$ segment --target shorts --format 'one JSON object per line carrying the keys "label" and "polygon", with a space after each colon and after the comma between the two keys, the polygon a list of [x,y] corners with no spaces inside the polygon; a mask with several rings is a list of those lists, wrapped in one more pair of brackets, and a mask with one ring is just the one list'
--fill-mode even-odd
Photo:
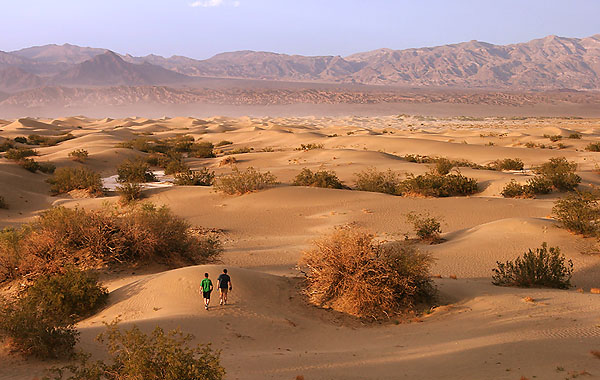
{"label": "shorts", "polygon": [[211,292],[209,291],[207,292],[203,292],[203,298],[206,299],[210,299],[210,296]]}
{"label": "shorts", "polygon": [[228,292],[228,288],[226,287],[224,288],[220,288],[220,292],[223,294],[227,294]]}

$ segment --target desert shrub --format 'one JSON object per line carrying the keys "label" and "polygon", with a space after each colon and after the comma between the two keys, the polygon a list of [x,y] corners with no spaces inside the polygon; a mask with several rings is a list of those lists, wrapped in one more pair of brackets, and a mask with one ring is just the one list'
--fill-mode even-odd
{"label": "desert shrub", "polygon": [[339,189],[343,189],[344,185],[340,181],[335,173],[336,172],[327,171],[323,170],[314,172],[307,168],[304,168],[296,177],[293,183],[296,186],[308,186],[326,188]]}
{"label": "desert shrub", "polygon": [[551,192],[552,188],[552,183],[544,177],[540,176],[535,176],[535,177],[528,179],[525,185],[521,185],[513,179],[504,187],[501,193],[502,196],[508,198],[530,198],[536,195],[541,194],[547,194]]}
{"label": "desert shrub", "polygon": [[588,151],[595,152],[600,152],[600,142],[594,142],[588,144],[585,149]]}
{"label": "desert shrub", "polygon": [[239,195],[273,186],[277,183],[276,177],[272,174],[270,172],[262,173],[252,167],[247,168],[245,171],[241,171],[235,166],[232,173],[221,177],[216,181],[215,188],[220,191],[232,195],[237,194]]}
{"label": "desert shrub", "polygon": [[1,139],[0,137],[0,152],[5,152],[13,148],[15,148],[15,144],[11,141],[7,139]]}
{"label": "desert shrub", "polygon": [[125,205],[138,200],[142,199],[143,195],[142,191],[142,187],[139,183],[125,182],[115,188],[120,195],[120,203]]}
{"label": "desert shrub", "polygon": [[38,170],[44,173],[48,174],[52,174],[54,173],[56,169],[56,165],[50,162],[46,161],[44,162],[38,162]]}
{"label": "desert shrub", "polygon": [[507,159],[497,160],[488,165],[494,170],[502,171],[503,170],[523,170],[524,164],[521,159],[517,158],[513,159],[509,158],[505,158]]}
{"label": "desert shrub", "polygon": [[598,194],[589,192],[576,192],[568,194],[565,198],[557,200],[553,208],[553,214],[556,219],[561,222],[564,227],[573,232],[587,236],[598,236],[600,229],[600,206],[598,203]]}
{"label": "desert shrub", "polygon": [[51,185],[51,192],[54,194],[59,194],[68,192],[72,190],[86,190],[90,192],[90,194],[101,195],[104,193],[102,182],[100,175],[92,170],[84,167],[79,168],[73,167],[64,167],[56,169],[52,177],[46,181]]}
{"label": "desert shrub", "polygon": [[159,153],[166,154],[170,152],[187,153],[191,152],[194,148],[195,145],[193,136],[183,135],[164,139],[160,139],[148,137],[139,137],[135,139],[124,142],[117,146],[130,149],[135,149],[147,153]]}
{"label": "desert shrub", "polygon": [[199,158],[211,158],[215,157],[215,155],[213,151],[214,147],[213,143],[207,142],[199,142],[201,143],[194,144],[193,149],[190,154],[194,157]]}
{"label": "desert shrub", "polygon": [[61,368],[53,368],[49,379],[88,380],[152,379],[171,380],[222,380],[225,375],[225,370],[220,363],[220,351],[214,351],[210,345],[198,345],[194,347],[189,347],[189,343],[194,337],[190,335],[185,335],[178,330],[173,330],[167,333],[158,326],[148,335],[135,326],[128,330],[122,331],[118,326],[118,320],[106,325],[106,331],[98,336],[98,341],[106,345],[109,357],[107,361],[89,361],[89,355],[81,356],[77,363]]}
{"label": "desert shrub", "polygon": [[4,198],[5,197],[0,196],[0,209],[8,209],[8,205]]}
{"label": "desert shrub", "polygon": [[321,149],[323,148],[323,144],[318,144],[310,143],[308,144],[301,144],[300,147],[295,149],[296,150],[309,151],[307,150]]}
{"label": "desert shrub", "polygon": [[569,134],[568,138],[571,139],[581,139],[582,137],[582,135],[577,133],[573,133]]}
{"label": "desert shrub", "polygon": [[399,184],[397,189],[397,193],[403,195],[416,195],[436,197],[444,197],[464,195],[468,195],[476,193],[478,189],[476,179],[465,177],[461,173],[442,175],[431,172],[425,174],[416,176],[409,174],[406,179]]}
{"label": "desert shrub", "polygon": [[33,173],[35,173],[39,168],[39,164],[34,160],[30,158],[24,158],[20,160],[19,159],[18,163],[21,167]]}
{"label": "desert shrub", "polygon": [[412,224],[415,232],[419,239],[427,241],[436,242],[440,240],[441,227],[441,223],[437,218],[433,217],[428,214],[420,214],[412,212],[406,216],[408,222]]}
{"label": "desert shrub", "polygon": [[207,168],[203,168],[200,170],[189,170],[175,174],[175,185],[192,186],[210,186],[213,184],[215,175],[213,171],[209,171]]}
{"label": "desert shrub", "polygon": [[450,173],[450,172],[454,166],[453,162],[446,158],[439,158],[435,163],[434,169],[437,174],[441,175],[445,175]]}
{"label": "desert shrub", "polygon": [[493,269],[494,274],[492,278],[493,285],[506,286],[531,287],[545,287],[565,289],[570,287],[570,281],[573,270],[573,262],[570,260],[565,263],[565,258],[560,252],[559,247],[552,247],[548,248],[546,243],[544,242],[541,247],[536,249],[535,252],[530,249],[522,256],[513,261],[508,261],[505,263],[497,262],[497,268]]}
{"label": "desert shrub", "polygon": [[361,172],[355,174],[356,178],[356,188],[361,191],[378,192],[389,194],[396,194],[397,186],[399,185],[400,181],[397,174],[388,169],[386,172],[379,172],[375,167],[366,169]]}
{"label": "desert shrub", "polygon": [[18,143],[25,144],[27,143],[27,138],[24,136],[17,136],[19,137],[15,137],[13,140]]}
{"label": "desert shrub", "polygon": [[19,160],[23,159],[27,157],[36,156],[38,155],[37,151],[27,148],[10,148],[5,154],[5,158],[12,160]]}
{"label": "desert shrub", "polygon": [[237,159],[234,157],[225,157],[224,159],[220,161],[219,166],[231,165],[235,165],[237,163]]}
{"label": "desert shrub", "polygon": [[164,169],[165,174],[169,175],[170,174],[174,174],[186,172],[190,170],[188,166],[181,160],[172,160],[168,162],[164,168],[165,170]]}
{"label": "desert shrub", "polygon": [[121,163],[117,169],[118,177],[117,181],[122,183],[127,182],[143,183],[148,182],[157,181],[155,176],[150,170],[150,166],[143,160],[138,158],[131,160],[128,159]]}
{"label": "desert shrub", "polygon": [[69,133],[65,135],[56,137],[43,136],[34,134],[28,136],[26,144],[33,145],[50,146],[54,146],[62,142],[75,138],[75,136]]}
{"label": "desert shrub", "polygon": [[220,147],[233,144],[233,142],[231,141],[225,140],[223,140],[219,142],[216,145],[216,147]]}
{"label": "desert shrub", "polygon": [[562,138],[562,136],[560,135],[549,135],[545,134],[544,137],[549,139],[553,142],[557,142],[561,140]]}
{"label": "desert shrub", "polygon": [[38,277],[15,301],[4,301],[0,311],[0,334],[7,340],[11,349],[26,356],[35,356],[43,358],[51,358],[71,355],[78,336],[77,332],[73,327],[74,323],[92,314],[107,303],[108,291],[99,284],[96,277],[74,268],[67,268],[63,273]]}
{"label": "desert shrub", "polygon": [[222,153],[225,155],[241,154],[253,152],[253,148],[247,147],[242,147],[229,151]]}
{"label": "desert shrub", "polygon": [[575,162],[570,162],[564,157],[555,157],[557,158],[552,158],[547,162],[534,169],[536,173],[551,182],[553,187],[561,191],[570,191],[575,189],[582,179],[575,172],[577,165]]}
{"label": "desert shrub", "polygon": [[355,227],[339,228],[333,233],[314,242],[313,248],[304,252],[300,264],[307,267],[305,292],[311,302],[317,305],[330,307],[336,310],[360,317],[375,319],[390,317],[412,308],[418,303],[430,301],[434,296],[435,292],[428,273],[432,260],[430,256],[419,252],[412,246],[398,243],[383,244],[375,241],[373,235]]}
{"label": "desert shrub", "polygon": [[82,268],[97,268],[119,263],[128,263],[135,264],[155,262],[173,266],[203,264],[213,260],[221,251],[221,243],[217,235],[209,231],[195,230],[184,220],[171,213],[167,207],[158,208],[150,204],[142,204],[120,211],[105,209],[98,211],[90,211],[60,207],[53,208],[44,212],[33,222],[23,226],[18,230],[3,231],[0,236],[0,281],[18,278],[25,275],[34,277],[40,274],[60,272],[65,266],[72,265]]}
{"label": "desert shrub", "polygon": [[82,163],[86,161],[88,157],[89,153],[87,150],[83,149],[79,149],[69,152],[68,156],[71,160]]}

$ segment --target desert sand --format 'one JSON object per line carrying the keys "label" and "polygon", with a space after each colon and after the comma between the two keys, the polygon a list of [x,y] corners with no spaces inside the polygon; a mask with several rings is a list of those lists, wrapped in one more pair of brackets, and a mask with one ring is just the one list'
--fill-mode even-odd
{"label": "desert sand", "polygon": [[[584,151],[585,145],[600,138],[600,120],[583,118],[439,117],[396,115],[365,117],[249,117],[92,119],[81,116],[53,119],[30,119],[0,120],[0,138],[71,133],[77,137],[52,147],[39,148],[40,159],[60,166],[79,165],[68,160],[68,152],[81,147],[89,151],[90,159],[84,164],[106,177],[114,176],[119,162],[141,153],[115,145],[143,134],[162,138],[183,134],[214,143],[227,139],[234,143],[221,149],[253,148],[252,152],[235,155],[239,169],[251,166],[274,173],[281,183],[274,188],[240,196],[226,196],[209,187],[172,186],[144,190],[150,202],[166,205],[195,226],[223,230],[224,249],[220,264],[172,269],[154,267],[104,274],[103,281],[112,293],[107,308],[78,324],[82,339],[79,348],[101,357],[104,349],[93,340],[106,323],[119,316],[125,326],[135,324],[145,329],[178,327],[196,336],[196,341],[220,348],[228,379],[294,379],[301,374],[306,380],[329,379],[557,379],[600,376],[600,360],[589,353],[600,348],[600,295],[590,293],[590,287],[600,287],[600,257],[596,240],[570,234],[551,218],[552,203],[563,194],[555,193],[531,199],[504,199],[499,192],[512,178],[524,183],[532,171],[502,172],[461,168],[462,173],[479,181],[479,192],[472,197],[412,198],[375,193],[290,186],[292,179],[304,168],[333,170],[349,187],[354,185],[354,174],[369,167],[405,173],[424,174],[430,166],[404,161],[403,155],[414,154],[466,159],[482,165],[501,158],[521,158],[527,169],[558,156],[577,162],[583,189],[599,185],[598,164],[600,153]],[[386,240],[401,240],[411,229],[404,216],[411,211],[426,212],[443,219],[444,243],[419,247],[435,256],[432,274],[440,293],[440,305],[418,319],[399,323],[366,323],[341,314],[309,305],[301,294],[301,273],[295,268],[303,250],[309,247],[312,240],[340,225],[354,222]],[[50,197],[46,174],[34,174],[5,159],[0,159],[0,194],[11,207],[0,211],[0,227],[19,226],[53,205],[94,209],[118,200],[116,193],[100,198],[75,199],[69,196]],[[544,242],[557,247],[574,263],[573,290],[502,288],[490,284],[496,261],[511,260]],[[224,267],[229,268],[234,287],[229,305],[205,311],[197,291],[205,270],[215,279]],[[24,361],[3,351],[0,355],[0,379],[31,379],[43,375],[45,369],[59,362]],[[219,164],[223,157],[185,160],[194,169],[206,167],[220,175],[231,171],[231,166]],[[563,150],[543,135],[562,135]],[[302,144],[323,144],[322,149],[295,150]],[[546,149],[526,147],[527,143],[544,144]],[[567,139],[573,132],[583,135],[581,139]]]}

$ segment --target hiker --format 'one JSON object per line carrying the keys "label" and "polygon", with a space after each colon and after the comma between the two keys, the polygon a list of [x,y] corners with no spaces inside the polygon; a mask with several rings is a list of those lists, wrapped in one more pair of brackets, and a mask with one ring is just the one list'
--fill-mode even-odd
{"label": "hiker", "polygon": [[201,284],[201,288],[205,305],[205,309],[209,311],[210,295],[213,289],[213,285],[211,280],[209,278],[209,274],[205,272],[205,277],[202,281]]}
{"label": "hiker", "polygon": [[227,273],[227,269],[223,269],[223,273],[218,277],[217,284],[218,289],[219,287],[220,295],[220,305],[222,305],[227,304],[227,300],[228,292],[232,290],[232,284],[230,276]]}

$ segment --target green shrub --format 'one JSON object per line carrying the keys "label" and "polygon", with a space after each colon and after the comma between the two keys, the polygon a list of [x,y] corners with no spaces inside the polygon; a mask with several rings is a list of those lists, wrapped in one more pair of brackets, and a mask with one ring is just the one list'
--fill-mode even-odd
{"label": "green shrub", "polygon": [[278,182],[275,176],[269,172],[263,173],[251,167],[247,168],[245,171],[241,171],[235,166],[231,174],[220,177],[215,184],[215,188],[220,191],[232,195],[237,194],[239,195],[255,191],[274,186]]}
{"label": "green shrub", "polygon": [[598,194],[589,192],[576,192],[568,194],[565,198],[557,200],[553,208],[553,214],[556,219],[561,222],[563,227],[573,232],[587,236],[598,236],[600,231],[600,206],[598,203]]}
{"label": "green shrub", "polygon": [[17,136],[19,137],[15,137],[13,140],[18,143],[25,144],[27,143],[27,138],[23,136]]}
{"label": "green shrub", "polygon": [[564,157],[556,158],[552,158],[547,162],[536,168],[535,172],[552,183],[553,187],[560,191],[570,191],[575,189],[581,181],[581,178],[575,172],[577,168],[577,164],[574,162],[570,162]]}
{"label": "green shrub", "polygon": [[5,197],[0,196],[0,209],[7,209],[9,208],[7,203],[4,198]]}
{"label": "green shrub", "polygon": [[214,150],[213,152],[214,146],[212,143],[208,142],[202,142],[195,144],[191,153],[192,156],[198,158],[211,158],[215,157]]}
{"label": "green shrub", "polygon": [[428,214],[420,214],[412,212],[406,216],[408,222],[412,224],[415,232],[419,239],[427,241],[436,242],[440,241],[440,235],[442,231],[440,222],[436,217],[432,217]]}
{"label": "green shrub", "polygon": [[216,145],[216,147],[220,147],[233,144],[233,142],[231,141],[225,140],[223,140],[219,142]]}
{"label": "green shrub", "polygon": [[129,204],[132,202],[142,199],[143,196],[142,191],[142,186],[138,183],[125,182],[115,188],[120,195],[120,203],[124,205]]}
{"label": "green shrub", "polygon": [[500,171],[505,170],[523,170],[524,164],[521,159],[517,158],[513,159],[509,158],[505,158],[507,159],[497,160],[488,165],[489,167],[494,170]]}
{"label": "green shrub", "polygon": [[65,167],[56,169],[53,176],[46,181],[51,185],[51,192],[54,194],[66,193],[73,190],[87,190],[90,194],[97,195],[103,195],[104,191],[100,175],[90,169],[83,167],[79,168],[73,167]]}
{"label": "green shrub", "polygon": [[573,264],[571,260],[565,263],[565,258],[560,252],[559,247],[550,247],[549,249],[544,241],[541,248],[537,248],[534,253],[530,248],[522,257],[518,257],[514,262],[510,261],[503,263],[497,262],[497,268],[493,269],[494,274],[492,278],[493,285],[506,286],[531,287],[545,287],[565,289],[570,287],[570,281],[573,270]]}
{"label": "green shrub", "polygon": [[553,185],[550,179],[539,175],[527,180],[526,186],[529,193],[534,194],[549,194],[552,190]]}
{"label": "green shrub", "polygon": [[71,151],[68,155],[69,158],[74,161],[82,163],[86,161],[89,155],[88,151],[84,149],[76,149],[78,150]]}
{"label": "green shrub", "polygon": [[506,198],[517,198],[521,197],[526,198],[533,196],[528,190],[527,186],[519,184],[516,180],[512,179],[502,190],[501,195]]}
{"label": "green shrub", "polygon": [[150,171],[150,167],[144,160],[137,158],[138,159],[129,160],[129,159],[120,164],[117,169],[118,177],[117,181],[122,183],[126,182],[141,183],[156,181],[155,175]]}
{"label": "green shrub", "polygon": [[253,151],[253,148],[247,147],[241,147],[230,151],[224,152],[223,153],[224,155],[228,155],[239,154],[249,153]]}
{"label": "green shrub", "polygon": [[582,137],[582,135],[577,133],[573,133],[569,134],[568,138],[571,139],[581,139]]}
{"label": "green shrub", "polygon": [[194,347],[189,347],[189,343],[194,336],[182,334],[178,329],[165,333],[160,327],[156,327],[151,334],[145,334],[135,326],[128,330],[121,331],[116,321],[107,325],[106,331],[98,336],[98,341],[105,344],[108,350],[109,357],[108,361],[89,361],[89,355],[82,356],[78,363],[58,369],[52,369],[50,379],[57,380],[64,379],[67,373],[71,374],[66,380],[137,379],[185,380],[222,380],[225,375],[225,370],[220,363],[220,351],[213,351],[210,345],[198,345]]}
{"label": "green shrub", "polygon": [[16,300],[4,302],[0,310],[0,334],[7,340],[12,350],[27,356],[35,356],[43,358],[51,358],[67,356],[71,355],[78,336],[77,332],[73,327],[74,323],[92,314],[107,303],[108,291],[98,283],[97,278],[74,268],[67,268],[63,274],[40,276]]}
{"label": "green shrub", "polygon": [[416,195],[436,197],[444,197],[466,195],[475,194],[478,190],[477,181],[472,178],[464,177],[461,173],[441,175],[432,172],[416,176],[409,174],[406,179],[399,184],[396,192],[401,195]]}
{"label": "green shrub", "polygon": [[304,253],[299,265],[307,267],[305,293],[311,302],[317,305],[330,307],[338,311],[364,318],[374,319],[389,318],[411,309],[418,303],[431,301],[435,295],[435,290],[429,277],[429,270],[432,260],[430,256],[419,252],[412,246],[398,243],[383,244],[375,241],[374,236],[356,227],[348,227],[340,229],[314,242],[314,247]]}
{"label": "green shrub", "polygon": [[215,175],[214,172],[210,171],[206,168],[202,168],[201,170],[189,170],[175,174],[175,184],[185,186],[210,186],[213,184]]}
{"label": "green shrub", "polygon": [[130,149],[135,149],[147,153],[159,153],[166,154],[171,152],[186,153],[192,152],[195,145],[194,143],[195,139],[191,136],[187,135],[178,136],[164,139],[159,139],[147,137],[139,137],[135,139],[124,142],[117,146]]}
{"label": "green shrub", "polygon": [[10,148],[5,154],[5,158],[12,160],[19,160],[23,159],[27,157],[36,156],[38,155],[37,151],[27,148]]}
{"label": "green shrub", "polygon": [[361,172],[355,174],[356,178],[356,188],[361,191],[377,192],[389,194],[396,194],[397,188],[400,182],[397,174],[388,169],[386,172],[379,172],[375,167],[366,169]]}
{"label": "green shrub", "polygon": [[121,263],[160,263],[174,266],[204,264],[214,259],[221,251],[221,244],[218,235],[210,231],[192,229],[186,221],[173,214],[165,207],[157,208],[150,204],[142,204],[122,211],[111,210],[89,211],[59,207],[45,211],[33,222],[24,226],[18,230],[8,230],[0,233],[0,282],[25,276],[35,277],[40,274],[61,272],[65,266],[72,265],[82,268],[99,268],[109,265]]}
{"label": "green shrub", "polygon": [[296,186],[309,186],[316,187],[337,189],[341,189],[346,188],[340,181],[335,173],[336,172],[332,172],[323,170],[314,172],[307,168],[304,168],[296,177],[293,183]]}
{"label": "green shrub", "polygon": [[600,152],[600,142],[594,142],[588,144],[585,149],[588,151],[595,152]]}

